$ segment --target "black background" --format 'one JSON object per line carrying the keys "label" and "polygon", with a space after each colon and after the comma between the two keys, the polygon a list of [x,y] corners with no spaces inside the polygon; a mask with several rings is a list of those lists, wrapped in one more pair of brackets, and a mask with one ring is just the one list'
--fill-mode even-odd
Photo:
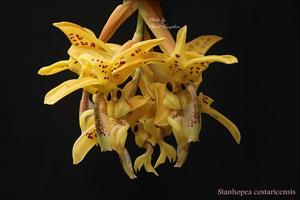
{"label": "black background", "polygon": [[[231,2],[163,1],[162,6],[167,25],[188,25],[188,42],[199,35],[216,34],[225,38],[209,50],[208,54],[231,54],[238,57],[239,63],[234,65],[212,64],[205,73],[201,91],[215,99],[213,106],[233,121],[239,127],[242,137],[241,144],[237,145],[223,126],[208,116],[203,116],[203,124],[199,143],[193,144],[188,159],[183,168],[178,169],[167,163],[158,168],[159,178],[142,170],[138,175],[138,179],[130,180],[123,171],[115,153],[100,153],[99,149],[93,148],[78,166],[72,165],[71,147],[79,135],[78,108],[81,92],[77,91],[52,106],[44,105],[43,100],[45,93],[62,82],[76,76],[67,71],[53,76],[43,77],[37,75],[38,68],[68,58],[66,52],[70,45],[65,36],[59,30],[52,26],[53,22],[70,21],[91,29],[98,35],[112,11],[121,2],[117,1],[55,2],[18,2],[1,2],[1,150],[1,197],[62,198],[108,198],[112,197],[151,198],[163,197],[217,199],[217,189],[240,189],[244,190],[265,189],[297,189],[299,172],[298,147],[299,132],[298,123],[298,92],[299,42],[298,19],[299,3],[286,1],[274,2],[262,2],[248,1],[241,3],[235,1]],[[135,29],[136,13],[115,34],[111,41],[120,44],[131,38]],[[127,143],[133,159],[144,151],[130,144],[134,138],[130,134]],[[171,34],[176,35],[177,29],[173,29]]]}

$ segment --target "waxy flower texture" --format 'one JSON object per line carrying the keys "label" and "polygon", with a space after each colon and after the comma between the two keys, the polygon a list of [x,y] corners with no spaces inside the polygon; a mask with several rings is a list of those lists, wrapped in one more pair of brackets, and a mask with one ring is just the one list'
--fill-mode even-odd
{"label": "waxy flower texture", "polygon": [[[56,103],[69,94],[82,88],[82,98],[80,104],[79,124],[81,129],[81,134],[75,142],[72,151],[73,163],[78,164],[94,146],[100,148],[101,152],[112,151],[117,153],[125,173],[132,179],[137,177],[136,173],[142,168],[158,176],[157,168],[167,160],[175,163],[174,167],[181,167],[187,159],[190,145],[198,141],[202,122],[201,115],[205,113],[220,122],[229,132],[238,144],[241,138],[238,128],[227,118],[211,106],[214,100],[198,90],[203,80],[202,76],[203,72],[208,69],[209,65],[218,62],[229,64],[238,63],[237,58],[231,55],[205,55],[209,48],[222,39],[221,37],[214,35],[199,36],[191,41],[185,41],[188,30],[186,25],[180,28],[175,41],[166,26],[165,26],[159,2],[143,0],[127,0],[117,7],[112,13],[98,38],[91,30],[70,22],[61,22],[52,24],[62,31],[70,41],[71,46],[67,52],[69,59],[56,62],[50,66],[42,67],[37,73],[41,75],[52,75],[67,70],[78,75],[76,79],[67,80],[51,90],[45,96],[44,103],[51,105]],[[108,41],[118,29],[136,10],[138,14],[136,30],[132,38],[123,44],[108,43]],[[133,164],[130,154],[126,148],[126,141],[128,134],[134,134],[136,147],[145,149],[145,153],[137,157]],[[159,146],[160,153],[158,159],[152,165],[152,156],[155,145]],[[164,141],[164,137],[174,136],[178,146],[173,146]],[[155,38],[150,37],[149,30],[154,34]],[[158,45],[160,52],[153,51]]]}

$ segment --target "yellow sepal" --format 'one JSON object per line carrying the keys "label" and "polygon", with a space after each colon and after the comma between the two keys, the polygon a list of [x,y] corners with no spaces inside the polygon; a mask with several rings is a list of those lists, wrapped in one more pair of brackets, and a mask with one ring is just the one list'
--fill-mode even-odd
{"label": "yellow sepal", "polygon": [[50,105],[54,104],[61,99],[71,93],[78,89],[83,88],[92,85],[102,84],[100,83],[102,82],[98,80],[93,78],[83,78],[81,79],[74,79],[63,82],[63,83],[49,91],[46,95],[44,101],[45,104],[49,104]]}

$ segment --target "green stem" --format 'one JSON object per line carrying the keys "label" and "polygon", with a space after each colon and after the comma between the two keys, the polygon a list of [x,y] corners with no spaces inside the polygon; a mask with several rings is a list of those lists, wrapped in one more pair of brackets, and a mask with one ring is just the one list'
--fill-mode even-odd
{"label": "green stem", "polygon": [[136,30],[132,39],[133,41],[137,42],[142,41],[143,37],[143,31],[144,21],[139,11],[138,14],[137,23]]}
{"label": "green stem", "polygon": [[162,21],[162,13],[160,9],[160,5],[159,4],[155,4],[155,2],[148,0],[140,0],[142,1],[138,1],[138,9],[144,20],[156,38],[165,38],[165,39],[160,46],[162,47],[164,52],[171,54],[173,50],[175,47],[175,43],[174,39],[171,34]]}

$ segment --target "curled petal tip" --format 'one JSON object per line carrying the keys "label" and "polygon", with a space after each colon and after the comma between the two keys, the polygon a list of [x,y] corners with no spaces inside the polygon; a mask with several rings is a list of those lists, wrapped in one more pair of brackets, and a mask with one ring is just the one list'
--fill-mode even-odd
{"label": "curled petal tip", "polygon": [[73,165],[77,165],[79,163],[73,160]]}
{"label": "curled petal tip", "polygon": [[37,73],[40,75],[43,75],[43,68],[40,68]]}
{"label": "curled petal tip", "polygon": [[132,175],[128,178],[132,179],[136,179],[138,177],[136,175]]}
{"label": "curled petal tip", "polygon": [[238,63],[238,59],[234,56],[233,57],[233,63]]}
{"label": "curled petal tip", "polygon": [[44,100],[44,104],[49,105],[53,105],[54,103],[54,102],[46,98]]}
{"label": "curled petal tip", "polygon": [[236,139],[235,137],[235,141],[238,143],[236,144],[240,144],[241,138],[240,134]]}
{"label": "curled petal tip", "polygon": [[51,24],[54,25],[52,26],[58,27],[64,22],[55,22]]}
{"label": "curled petal tip", "polygon": [[73,165],[76,165],[80,163],[80,161],[79,157],[75,154],[74,155],[74,151],[72,156],[73,158]]}
{"label": "curled petal tip", "polygon": [[182,166],[182,164],[177,163],[173,166],[176,168],[181,168]]}
{"label": "curled petal tip", "polygon": [[225,56],[221,56],[222,60],[225,64],[231,64],[238,63],[238,60],[235,56],[231,55],[223,55]]}

